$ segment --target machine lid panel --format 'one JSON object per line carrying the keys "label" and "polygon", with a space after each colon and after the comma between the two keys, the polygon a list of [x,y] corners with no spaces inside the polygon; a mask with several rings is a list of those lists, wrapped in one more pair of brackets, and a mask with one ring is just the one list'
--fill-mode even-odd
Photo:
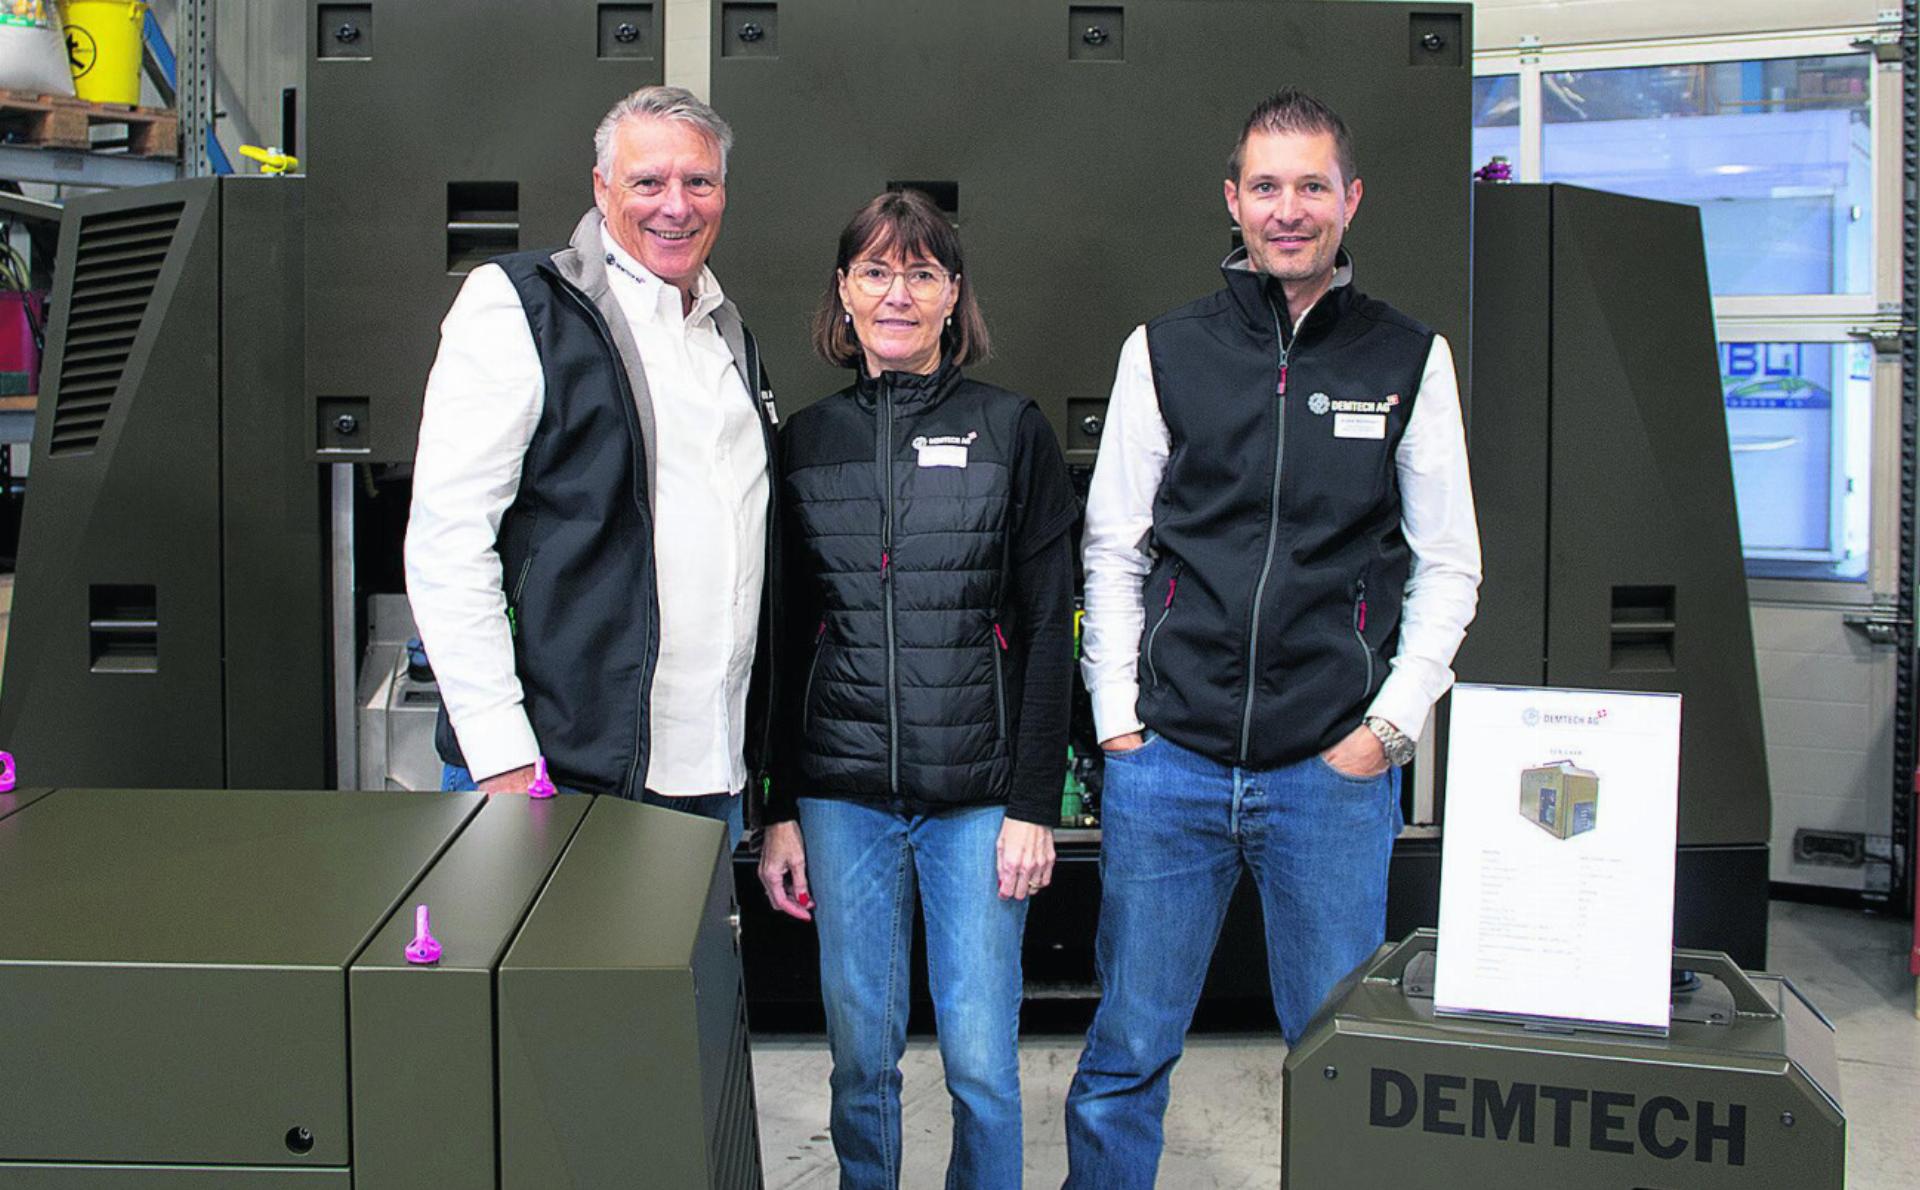
{"label": "machine lid panel", "polygon": [[5,818],[53,791],[46,787],[22,787],[0,794],[0,819]]}
{"label": "machine lid panel", "polygon": [[492,971],[589,809],[592,799],[580,795],[540,800],[515,797],[489,800],[399,907],[352,967],[353,971],[419,969],[404,958],[405,947],[415,936],[415,905],[429,906],[431,933],[443,948],[437,969]]}
{"label": "machine lid panel", "polygon": [[479,794],[196,790],[61,790],[27,813],[0,819],[0,901],[10,908],[0,919],[0,962],[255,966],[345,966],[397,907],[409,889],[485,801]]}
{"label": "machine lid panel", "polygon": [[708,889],[725,845],[726,827],[716,821],[609,797],[598,796],[500,968],[689,969]]}

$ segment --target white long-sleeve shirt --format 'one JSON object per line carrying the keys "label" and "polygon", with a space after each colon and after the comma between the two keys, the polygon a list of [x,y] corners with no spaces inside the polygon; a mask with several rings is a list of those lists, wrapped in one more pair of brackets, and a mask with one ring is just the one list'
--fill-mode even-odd
{"label": "white long-sleeve shirt", "polygon": [[[765,553],[768,464],[756,407],[711,316],[724,298],[710,271],[701,272],[691,312],[682,314],[682,296],[614,244],[602,229],[609,285],[628,323],[647,378],[655,420],[654,548],[660,618],[660,647],[650,699],[651,737],[646,787],[667,796],[733,792],[744,787],[745,702],[757,637]],[[471,273],[442,324],[441,345],[426,388],[405,554],[410,602],[461,749],[476,780],[532,763],[540,752],[516,673],[496,542],[501,519],[517,495],[524,455],[545,407],[544,372],[518,293],[503,270],[488,264]]]}
{"label": "white long-sleeve shirt", "polygon": [[[1449,344],[1436,334],[1410,418],[1395,455],[1402,502],[1402,529],[1414,558],[1405,593],[1398,644],[1389,675],[1367,711],[1417,738],[1432,707],[1453,683],[1451,663],[1476,609],[1481,560],[1454,364]],[[1084,543],[1085,584],[1082,647],[1082,674],[1091,695],[1097,736],[1101,741],[1143,729],[1135,706],[1139,691],[1137,664],[1145,614],[1142,585],[1151,563],[1145,547],[1153,524],[1153,505],[1170,453],[1170,437],[1153,380],[1145,326],[1139,326],[1122,346],[1087,504]]]}

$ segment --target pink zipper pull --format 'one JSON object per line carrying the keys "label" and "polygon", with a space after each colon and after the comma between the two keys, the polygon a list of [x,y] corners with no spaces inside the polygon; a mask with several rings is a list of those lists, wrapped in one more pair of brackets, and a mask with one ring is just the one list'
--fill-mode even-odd
{"label": "pink zipper pull", "polygon": [[826,622],[823,618],[819,624],[816,633],[816,642],[823,640],[827,627]]}
{"label": "pink zipper pull", "polygon": [[993,631],[998,643],[999,648],[1004,652],[1008,650],[1009,646],[999,623],[995,622],[993,625]]}
{"label": "pink zipper pull", "polygon": [[1284,396],[1287,388],[1287,379],[1288,365],[1283,363],[1279,370],[1278,382],[1276,392],[1280,396]]}
{"label": "pink zipper pull", "polygon": [[883,550],[881,576],[885,582],[889,576],[890,570],[890,553]]}
{"label": "pink zipper pull", "polygon": [[1358,603],[1357,622],[1356,626],[1358,631],[1364,632],[1366,627],[1367,603],[1363,597]]}
{"label": "pink zipper pull", "polygon": [[1177,576],[1169,577],[1168,591],[1165,600],[1163,604],[1163,608],[1170,608],[1174,598],[1175,588],[1177,581]]}

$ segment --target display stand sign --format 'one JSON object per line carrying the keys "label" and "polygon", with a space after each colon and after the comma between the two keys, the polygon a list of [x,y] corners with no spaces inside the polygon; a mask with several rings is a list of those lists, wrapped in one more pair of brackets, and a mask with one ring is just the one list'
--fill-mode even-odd
{"label": "display stand sign", "polygon": [[1451,703],[1435,1001],[1436,1013],[1558,1022],[1633,1032],[1665,1033],[1669,1015],[1681,699],[1678,695],[1490,686],[1456,686]]}

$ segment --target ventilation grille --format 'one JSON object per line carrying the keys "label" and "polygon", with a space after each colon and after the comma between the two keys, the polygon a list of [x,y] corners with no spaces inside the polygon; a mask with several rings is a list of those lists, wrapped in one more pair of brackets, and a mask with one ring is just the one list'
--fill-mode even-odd
{"label": "ventilation grille", "polygon": [[719,1118],[710,1123],[711,1185],[718,1190],[749,1190],[763,1185],[763,1179],[745,1011],[744,986],[737,991],[739,1009],[729,1046],[719,1099]]}
{"label": "ventilation grille", "polygon": [[182,216],[184,203],[174,203],[86,216],[78,234],[64,348],[59,364],[58,385],[49,451],[54,456],[85,454],[96,447]]}

